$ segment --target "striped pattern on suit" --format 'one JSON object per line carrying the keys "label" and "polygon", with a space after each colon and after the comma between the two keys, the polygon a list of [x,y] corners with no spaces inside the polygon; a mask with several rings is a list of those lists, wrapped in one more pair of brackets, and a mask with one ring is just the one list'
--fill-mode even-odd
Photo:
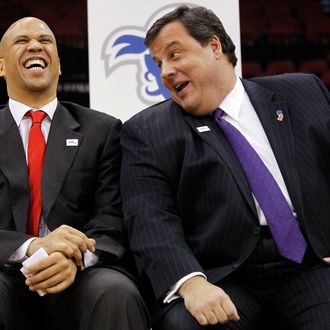
{"label": "striped pattern on suit", "polygon": [[[199,271],[206,273],[209,281],[215,283],[240,266],[250,255],[258,242],[260,228],[253,199],[240,165],[223,134],[216,125],[211,115],[195,117],[186,112],[170,99],[140,112],[125,123],[122,132],[123,158],[121,176],[121,186],[125,222],[140,273],[147,278],[156,300],[160,300],[172,284],[190,272]],[[243,80],[243,84],[264,128],[277,160],[303,231],[313,249],[319,257],[330,256],[330,228],[329,224],[330,202],[330,94],[315,76],[302,74],[286,74],[277,76]],[[282,122],[275,119],[277,109],[283,110],[284,118]],[[209,131],[199,132],[198,127],[207,126]]]}

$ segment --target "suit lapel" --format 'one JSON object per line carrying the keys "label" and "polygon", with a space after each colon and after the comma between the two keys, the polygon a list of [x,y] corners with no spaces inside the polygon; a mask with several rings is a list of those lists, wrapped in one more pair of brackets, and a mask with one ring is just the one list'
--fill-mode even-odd
{"label": "suit lapel", "polygon": [[[244,87],[255,109],[267,136],[273,151],[281,172],[289,193],[291,199],[297,213],[302,215],[302,200],[300,183],[295,160],[294,141],[290,121],[289,114],[286,103],[282,100],[274,101],[275,96],[274,93],[256,83],[247,80],[243,80]],[[281,112],[283,115],[283,119],[279,116]]]}
{"label": "suit lapel", "polygon": [[[42,187],[43,213],[44,220],[46,220],[50,210],[54,204],[70,167],[83,140],[83,135],[75,131],[80,125],[72,116],[66,108],[59,104],[55,112],[52,122],[48,138],[44,162],[43,172]],[[70,146],[67,145],[67,139],[77,141],[77,146],[75,142]]]}
{"label": "suit lapel", "polygon": [[8,105],[0,112],[0,168],[3,174],[7,178],[10,189],[10,197],[13,216],[17,230],[21,232],[26,232],[28,218],[29,198],[28,173],[24,149],[21,137],[17,126],[10,112]]}
{"label": "suit lapel", "polygon": [[[227,164],[228,168],[232,175],[242,194],[247,201],[255,215],[257,216],[256,208],[250,189],[248,185],[244,174],[238,161],[229,144],[227,140],[217,125],[214,121],[211,116],[205,117],[198,117],[187,115],[183,116],[187,122],[196,133],[207,143],[213,148],[223,161]],[[206,126],[211,130],[208,131],[200,132],[200,127],[203,127]]]}

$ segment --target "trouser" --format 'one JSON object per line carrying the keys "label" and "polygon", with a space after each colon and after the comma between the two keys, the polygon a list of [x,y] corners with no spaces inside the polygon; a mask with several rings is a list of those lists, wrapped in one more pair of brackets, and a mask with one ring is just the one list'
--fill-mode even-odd
{"label": "trouser", "polygon": [[146,330],[150,328],[146,307],[134,282],[121,272],[108,268],[90,267],[77,274],[75,281],[72,285],[62,292],[57,294],[47,294],[40,298],[36,292],[30,292],[24,282],[25,278],[19,271],[9,272],[0,271],[0,330],[13,330],[29,329],[48,330],[52,329],[71,330]]}
{"label": "trouser", "polygon": [[153,328],[153,330],[191,330],[212,329],[216,330],[229,329],[256,330],[256,329],[267,330],[273,329],[280,330],[330,330],[330,267],[317,258],[315,254],[308,248],[302,264],[296,264],[280,256],[271,235],[267,227],[262,229],[261,237],[254,252],[242,266],[217,283],[230,297],[237,309],[240,317],[240,321],[232,321],[224,325],[200,326],[186,309],[182,299],[173,303],[171,307]]}

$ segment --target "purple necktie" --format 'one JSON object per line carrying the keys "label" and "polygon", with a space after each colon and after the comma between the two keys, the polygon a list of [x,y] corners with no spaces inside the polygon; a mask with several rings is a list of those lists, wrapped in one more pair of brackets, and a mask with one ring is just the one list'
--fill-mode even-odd
{"label": "purple necktie", "polygon": [[264,214],[279,252],[282,256],[295,262],[301,263],[305,253],[307,245],[297,222],[284,196],[275,180],[256,152],[242,134],[237,129],[224,119],[222,119],[223,110],[217,109],[215,113],[215,119],[225,135],[238,159],[243,169],[251,190],[259,204]]}

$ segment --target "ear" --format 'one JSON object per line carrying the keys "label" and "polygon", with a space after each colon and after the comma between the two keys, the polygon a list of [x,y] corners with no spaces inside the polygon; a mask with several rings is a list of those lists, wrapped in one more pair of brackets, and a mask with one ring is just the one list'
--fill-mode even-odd
{"label": "ear", "polygon": [[0,77],[4,77],[5,76],[4,63],[4,59],[2,58],[0,58]]}
{"label": "ear", "polygon": [[210,38],[209,42],[209,46],[210,45],[217,59],[218,58],[222,55],[222,48],[221,43],[218,37],[219,36],[214,35]]}
{"label": "ear", "polygon": [[59,65],[59,75],[61,75],[62,74],[61,69],[60,57],[59,59],[58,57]]}

